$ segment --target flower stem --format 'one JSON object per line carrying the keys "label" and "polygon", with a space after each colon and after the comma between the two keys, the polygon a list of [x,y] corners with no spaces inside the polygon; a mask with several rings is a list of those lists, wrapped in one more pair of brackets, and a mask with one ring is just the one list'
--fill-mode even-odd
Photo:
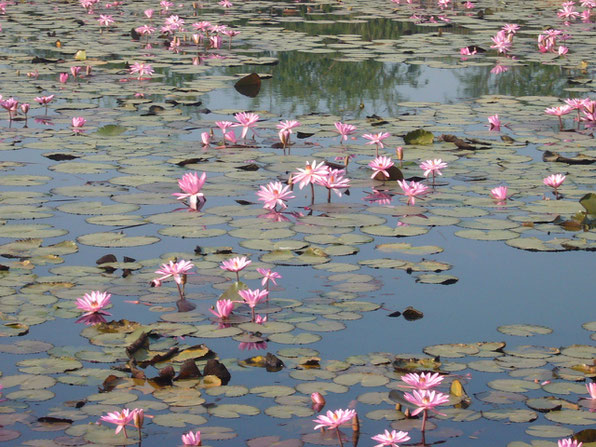
{"label": "flower stem", "polygon": [[342,447],[343,447],[343,442],[341,438],[341,435],[338,427],[336,427],[336,431],[340,445]]}
{"label": "flower stem", "polygon": [[424,433],[427,419],[427,412],[426,408],[423,412],[423,417],[421,430],[424,437]]}

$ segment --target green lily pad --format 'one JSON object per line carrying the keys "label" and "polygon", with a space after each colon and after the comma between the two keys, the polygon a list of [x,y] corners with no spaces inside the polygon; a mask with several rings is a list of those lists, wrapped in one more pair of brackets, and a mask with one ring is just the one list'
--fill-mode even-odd
{"label": "green lily pad", "polygon": [[507,335],[522,336],[526,337],[536,335],[544,335],[552,333],[552,329],[544,326],[529,325],[523,324],[515,324],[511,325],[504,325],[497,328],[498,331]]}

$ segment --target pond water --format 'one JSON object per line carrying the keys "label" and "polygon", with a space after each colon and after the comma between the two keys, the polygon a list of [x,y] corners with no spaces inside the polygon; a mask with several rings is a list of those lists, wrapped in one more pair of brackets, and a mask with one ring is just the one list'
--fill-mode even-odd
{"label": "pond water", "polygon": [[[473,9],[457,3],[442,10],[433,2],[350,1],[317,3],[245,1],[226,8],[214,2],[174,4],[141,1],[128,4],[25,2],[3,4],[0,60],[1,96],[32,104],[26,120],[22,110],[13,121],[2,108],[0,146],[0,350],[1,362],[0,441],[7,445],[119,445],[140,443],[133,426],[128,440],[109,423],[97,424],[102,415],[125,408],[143,408],[147,414],[142,445],[178,445],[183,432],[201,430],[204,445],[285,446],[340,445],[334,431],[314,432],[310,393],[323,392],[329,409],[354,408],[360,417],[360,434],[343,425],[344,445],[374,445],[370,437],[387,429],[408,431],[412,439],[399,445],[495,445],[548,447],[573,434],[588,447],[596,442],[588,428],[596,419],[585,384],[594,379],[596,324],[593,312],[594,228],[596,147],[590,121],[574,122],[575,111],[559,120],[543,111],[573,97],[594,99],[595,19],[562,23],[557,2],[475,2]],[[313,160],[344,164],[351,186],[338,197],[317,185],[313,204],[310,188],[297,188],[283,213],[267,212],[255,194],[261,184],[282,181]],[[252,323],[249,308],[238,304],[230,321],[218,321],[209,310],[220,296],[238,299],[234,274],[220,269],[221,261],[244,255],[253,262],[238,274],[243,285],[261,288],[259,268],[271,268],[283,276],[255,310],[269,319],[263,326]],[[421,432],[422,422],[403,399],[400,377],[406,372],[439,371],[447,378],[438,389],[451,397]],[[379,153],[393,158],[404,178],[428,184],[429,192],[410,206],[396,181],[370,179],[375,150],[361,134],[389,132]],[[163,383],[152,380],[167,365],[178,373],[185,359],[194,359],[202,372],[208,358],[218,358],[232,374],[227,385],[214,376]],[[258,112],[257,137],[224,145],[216,121],[234,121],[235,112]],[[107,323],[85,326],[75,300],[94,290],[112,293]],[[179,191],[177,180],[189,172],[206,172],[204,208],[195,212],[171,195]],[[150,288],[160,265],[176,258],[194,262],[182,302],[173,280]],[[227,25],[241,33],[216,49],[192,42],[193,22]],[[536,38],[547,28],[563,28],[569,53],[538,52]],[[130,31],[144,24],[160,28],[173,14],[184,20],[186,30],[136,37]],[[520,25],[506,56],[491,49],[492,38],[506,22]],[[423,178],[420,162],[439,158],[448,164],[436,181]],[[299,120],[287,148],[278,141],[279,120]],[[258,73],[260,87],[247,96],[233,85],[249,74]],[[356,125],[358,131],[340,144],[334,122]],[[280,371],[267,371],[262,362],[266,352],[277,356],[286,365]],[[542,179],[557,172],[567,177],[555,194]],[[128,72],[133,63],[151,64],[154,74],[138,77]],[[125,349],[146,332],[150,342],[131,355]],[[499,185],[508,185],[508,199],[496,201],[488,193]],[[433,140],[405,144],[409,133],[419,129]],[[179,353],[155,365],[142,363],[173,348]],[[487,117],[499,114],[501,130],[488,130]],[[33,98],[53,94],[47,113]],[[460,48],[475,46],[488,51],[460,56]],[[81,132],[73,132],[72,117],[86,118]],[[200,134],[213,131],[212,144],[203,146]],[[100,27],[100,15],[112,17],[114,23]],[[396,160],[396,147],[403,147],[403,161]],[[411,306],[417,317],[399,315]],[[111,253],[118,261],[96,262]],[[84,67],[76,79],[69,70]],[[177,52],[167,48],[178,37]],[[142,11],[155,9],[150,19]]]}

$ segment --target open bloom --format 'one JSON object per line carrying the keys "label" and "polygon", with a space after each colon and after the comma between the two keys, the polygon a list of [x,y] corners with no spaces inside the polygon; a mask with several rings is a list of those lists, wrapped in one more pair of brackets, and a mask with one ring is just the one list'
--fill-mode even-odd
{"label": "open bloom", "polygon": [[108,27],[114,23],[115,22],[112,16],[110,15],[100,15],[98,21],[100,25],[101,26]]}
{"label": "open bloom", "polygon": [[212,308],[208,310],[212,313],[217,317],[221,319],[225,319],[229,317],[233,310],[234,306],[234,301],[227,299],[221,299],[216,302],[216,311]]}
{"label": "open bloom", "polygon": [[313,184],[321,184],[329,172],[329,168],[322,161],[319,165],[315,160],[312,163],[306,162],[306,167],[303,169],[297,168],[298,173],[293,173],[292,178],[292,183],[299,183],[300,190],[302,188],[310,183]]}
{"label": "open bloom", "polygon": [[340,198],[342,195],[341,189],[347,189],[350,185],[349,186],[350,179],[344,177],[346,170],[330,169],[327,174],[320,180],[319,184],[325,187],[330,191],[333,190]]}
{"label": "open bloom", "polygon": [[141,62],[137,62],[133,64],[132,64],[129,69],[130,74],[134,75],[138,75],[137,79],[139,80],[143,79],[144,76],[150,76],[155,72],[150,64],[140,63]]}
{"label": "open bloom", "polygon": [[391,134],[387,132],[381,132],[377,134],[365,134],[361,136],[364,138],[369,140],[371,141],[365,144],[375,144],[378,146],[376,147],[384,148],[383,142],[382,141],[387,138],[391,136]]}
{"label": "open bloom", "polygon": [[241,138],[244,139],[247,134],[250,128],[255,136],[257,134],[254,130],[259,119],[259,115],[255,113],[250,113],[242,112],[234,115],[239,124],[234,124],[235,127],[241,126],[242,128]]}
{"label": "open bloom", "polygon": [[508,190],[507,186],[498,186],[500,187],[493,188],[490,192],[491,197],[496,200],[500,201],[504,201],[507,200],[507,196]]}
{"label": "open bloom", "polygon": [[546,114],[555,116],[559,116],[565,115],[569,113],[574,109],[568,105],[562,105],[556,107],[546,108],[545,111]]}
{"label": "open bloom", "polygon": [[337,123],[334,123],[336,130],[336,131],[340,136],[340,141],[347,141],[349,135],[353,134],[356,130],[356,126],[350,124],[346,124],[339,122],[335,122]]}
{"label": "open bloom", "polygon": [[288,120],[284,121],[279,121],[281,122],[275,126],[281,131],[289,131],[289,133],[292,133],[292,129],[293,129],[301,125],[302,124],[298,121],[294,120]]}
{"label": "open bloom", "polygon": [[201,444],[201,436],[200,431],[193,432],[191,431],[187,433],[182,435],[182,441],[184,445],[193,446],[200,446]]}
{"label": "open bloom", "polygon": [[243,298],[244,302],[252,309],[262,300],[267,297],[269,292],[267,290],[253,289],[238,290],[239,295]]}
{"label": "open bloom", "polygon": [[265,186],[261,185],[260,190],[256,193],[259,198],[258,200],[264,202],[263,208],[275,210],[278,204],[283,209],[287,208],[285,201],[289,199],[295,198],[290,190],[290,185],[284,185],[280,182],[270,182]]}
{"label": "open bloom", "polygon": [[176,196],[178,200],[188,198],[189,202],[189,206],[191,209],[198,210],[202,207],[206,200],[203,193],[200,192],[206,180],[206,173],[204,173],[199,177],[197,173],[185,173],[182,178],[178,180],[179,187],[184,193],[173,193],[172,195]]}
{"label": "open bloom", "polygon": [[495,36],[491,38],[494,44],[495,45],[491,45],[491,48],[497,49],[498,53],[506,54],[511,49],[512,43],[509,37],[512,34],[507,34],[504,30],[500,30]]}
{"label": "open bloom", "polygon": [[571,438],[567,439],[558,440],[558,447],[582,447],[583,443]]}
{"label": "open bloom", "polygon": [[345,410],[340,409],[335,411],[327,411],[326,415],[319,415],[316,420],[312,420],[318,424],[314,427],[314,431],[315,430],[322,428],[332,429],[337,428],[341,425],[353,419],[356,414],[356,411],[351,409]]}
{"label": "open bloom", "polygon": [[376,174],[382,173],[385,177],[389,178],[390,176],[387,170],[394,165],[390,157],[381,156],[376,158],[372,161],[368,163],[368,166],[372,168],[374,172],[371,176],[371,179],[378,175]]}
{"label": "open bloom", "polygon": [[126,430],[125,426],[129,424],[133,420],[134,412],[128,409],[124,409],[120,412],[112,412],[100,418],[103,421],[115,424],[117,425],[115,432],[117,435],[120,431],[124,430],[126,436]]}
{"label": "open bloom", "polygon": [[384,434],[379,434],[370,438],[380,443],[374,447],[399,447],[399,443],[405,442],[411,439],[408,435],[408,432],[398,431],[393,430],[390,432],[387,430],[385,430]]}
{"label": "open bloom", "polygon": [[494,115],[488,117],[489,127],[489,131],[500,131],[501,123],[498,113]]}
{"label": "open bloom", "polygon": [[424,171],[424,176],[427,177],[432,173],[434,178],[435,174],[442,175],[440,170],[446,168],[448,165],[440,159],[436,159],[432,160],[426,160],[418,166]]}
{"label": "open bloom", "polygon": [[277,285],[276,279],[279,279],[283,277],[279,274],[280,273],[275,272],[270,269],[267,269],[257,268],[257,272],[263,276],[263,277],[261,282],[263,287],[264,286],[270,281]]}
{"label": "open bloom", "polygon": [[427,193],[428,187],[420,182],[412,181],[408,184],[407,180],[398,180],[397,182],[403,191],[404,195],[408,196],[408,205],[414,205],[416,197],[421,196]]}
{"label": "open bloom", "polygon": [[404,393],[404,399],[419,407],[411,413],[414,416],[425,410],[430,410],[439,414],[441,414],[433,408],[439,405],[445,403],[449,400],[449,396],[443,393],[437,392],[430,390],[413,390],[412,394],[408,393]]}
{"label": "open bloom", "polygon": [[33,99],[41,105],[46,105],[50,103],[53,99],[56,96],[54,95],[50,95],[48,96],[44,96],[36,97]]}
{"label": "open bloom", "polygon": [[175,282],[179,285],[183,283],[183,275],[186,275],[188,271],[195,266],[189,261],[182,260],[175,263],[171,260],[168,264],[164,263],[159,270],[155,271],[156,274],[163,275],[155,280],[154,281],[155,286],[162,281],[171,277],[175,280]]}
{"label": "open bloom", "polygon": [[438,373],[430,374],[432,373],[409,373],[401,377],[401,380],[411,387],[419,390],[424,389],[429,389],[434,387],[438,385],[443,381],[444,377]]}
{"label": "open bloom", "polygon": [[84,315],[90,315],[96,313],[107,315],[112,315],[102,310],[102,309],[110,304],[111,293],[97,291],[93,291],[90,293],[85,293],[83,297],[77,299],[77,303],[76,304],[77,308],[86,312]]}
{"label": "open bloom", "polygon": [[245,257],[236,257],[223,261],[220,267],[225,270],[232,272],[238,272],[242,270],[252,262]]}
{"label": "open bloom", "polygon": [[586,386],[591,399],[596,399],[596,382],[591,382],[593,383],[587,383]]}
{"label": "open bloom", "polygon": [[556,189],[558,188],[562,185],[566,178],[566,176],[561,174],[553,174],[543,179],[543,183],[548,186],[553,187],[551,188]]}

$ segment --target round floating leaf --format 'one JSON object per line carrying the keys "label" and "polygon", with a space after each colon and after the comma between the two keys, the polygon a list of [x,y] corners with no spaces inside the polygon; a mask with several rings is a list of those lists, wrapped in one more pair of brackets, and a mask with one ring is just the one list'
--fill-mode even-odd
{"label": "round floating leaf", "polygon": [[151,236],[127,236],[121,232],[102,232],[98,233],[94,233],[81,236],[76,239],[80,244],[102,247],[134,247],[152,244],[159,242],[159,238]]}
{"label": "round floating leaf", "polygon": [[272,417],[285,419],[307,417],[311,416],[315,413],[311,408],[303,406],[289,405],[278,405],[269,407],[264,410],[264,413]]}
{"label": "round floating leaf", "polygon": [[299,345],[314,343],[321,340],[321,336],[316,334],[305,333],[301,333],[296,335],[289,333],[277,333],[272,335],[268,338],[273,342],[284,344]]}
{"label": "round floating leaf", "polygon": [[[504,351],[506,353],[513,356],[526,358],[533,359],[541,359],[556,355],[560,353],[559,348],[538,346],[527,345],[523,345],[512,348],[505,348]],[[499,359],[499,361],[504,361],[504,359]]]}
{"label": "round floating leaf", "polygon": [[482,417],[482,413],[474,411],[465,409],[453,408],[449,408],[443,409],[442,407],[441,412],[446,416],[437,415],[437,418],[442,419],[447,419],[451,420],[455,422],[467,422],[476,420]]}
{"label": "round floating leaf", "polygon": [[245,395],[249,392],[248,388],[244,386],[221,386],[219,387],[215,387],[209,388],[205,390],[205,394],[212,396],[239,397]]}
{"label": "round floating leaf", "polygon": [[329,392],[334,393],[345,393],[349,391],[349,388],[343,385],[338,384],[330,382],[304,382],[306,383],[301,383],[296,386],[296,390],[303,394],[309,395],[315,392],[319,392],[324,395]]}
{"label": "round floating leaf", "polygon": [[596,413],[593,413],[586,411],[566,410],[564,409],[559,411],[552,411],[545,414],[544,417],[550,421],[562,424],[569,425],[594,425],[596,422]]}
{"label": "round floating leaf", "polygon": [[383,375],[370,373],[348,373],[346,374],[342,374],[333,379],[334,382],[342,385],[351,386],[358,384],[364,387],[375,387],[384,385],[388,383],[389,379]]}
{"label": "round floating leaf", "polygon": [[523,324],[514,324],[512,325],[508,325],[500,326],[496,329],[500,332],[508,335],[521,336],[526,337],[536,335],[544,335],[552,333],[552,329],[544,326],[529,325]]}
{"label": "round floating leaf", "polygon": [[573,430],[566,427],[557,426],[553,425],[532,425],[526,429],[526,433],[531,436],[539,437],[544,438],[565,438],[569,437],[573,434]]}
{"label": "round floating leaf", "polygon": [[452,358],[457,358],[464,357],[470,355],[476,354],[480,351],[478,347],[470,344],[444,344],[442,345],[435,345],[426,347],[423,351],[427,354],[433,356],[445,357]]}
{"label": "round floating leaf", "polygon": [[537,419],[538,415],[534,411],[528,410],[505,409],[501,410],[483,411],[482,414],[483,417],[490,420],[505,420],[511,422],[518,423],[522,423],[531,422]]}
{"label": "round floating leaf", "polygon": [[563,382],[552,382],[554,383],[549,383],[543,386],[543,389],[549,393],[554,394],[564,395],[568,395],[573,393],[582,395],[586,393],[586,387],[584,384]]}
{"label": "round floating leaf", "polygon": [[291,395],[295,393],[295,389],[287,386],[278,386],[269,385],[256,387],[250,389],[250,393],[258,395],[261,397],[272,398],[283,396],[287,396]]}
{"label": "round floating leaf", "polygon": [[523,380],[511,379],[497,379],[487,383],[488,386],[496,390],[511,392],[522,393],[526,392],[530,390],[535,390],[540,388],[540,385],[537,383]]}
{"label": "round floating leaf", "polygon": [[169,427],[173,427],[184,428],[188,425],[192,427],[201,425],[206,423],[207,419],[200,415],[180,413],[170,413],[164,414],[155,415],[152,420],[153,423],[162,426]]}
{"label": "round floating leaf", "polygon": [[416,282],[420,283],[431,284],[435,284],[450,285],[455,283],[458,281],[457,277],[451,275],[435,274],[421,274],[416,278]]}
{"label": "round floating leaf", "polygon": [[538,411],[542,413],[546,413],[550,411],[559,411],[562,407],[562,401],[551,396],[548,397],[529,399],[526,401],[526,405],[530,408],[534,410]]}
{"label": "round floating leaf", "polygon": [[223,418],[239,418],[242,416],[252,416],[256,415],[260,413],[259,409],[255,407],[247,405],[235,404],[222,404],[214,407],[210,407],[208,411],[210,415]]}
{"label": "round floating leaf", "polygon": [[588,345],[572,345],[562,349],[561,354],[571,357],[582,359],[591,359],[596,358],[596,347]]}
{"label": "round floating leaf", "polygon": [[76,360],[67,358],[42,358],[38,359],[28,359],[17,362],[16,364],[21,372],[31,374],[53,374],[76,370],[83,367],[82,363]]}

